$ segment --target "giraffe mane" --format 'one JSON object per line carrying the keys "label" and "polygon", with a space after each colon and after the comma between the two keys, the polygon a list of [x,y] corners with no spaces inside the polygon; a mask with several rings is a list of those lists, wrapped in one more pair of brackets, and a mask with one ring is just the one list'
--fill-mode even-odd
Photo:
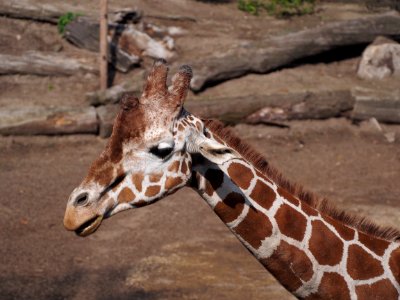
{"label": "giraffe mane", "polygon": [[253,164],[258,170],[272,180],[279,186],[295,196],[301,201],[306,203],[320,212],[347,225],[367,234],[383,239],[390,240],[390,241],[400,239],[400,231],[392,227],[386,226],[380,226],[365,217],[353,215],[337,208],[329,201],[325,198],[319,196],[307,190],[300,185],[292,182],[283,176],[282,173],[272,166],[269,163],[263,156],[246,143],[239,138],[228,128],[221,122],[214,120],[203,120],[207,128],[214,134],[226,142],[226,143],[240,154],[249,162]]}

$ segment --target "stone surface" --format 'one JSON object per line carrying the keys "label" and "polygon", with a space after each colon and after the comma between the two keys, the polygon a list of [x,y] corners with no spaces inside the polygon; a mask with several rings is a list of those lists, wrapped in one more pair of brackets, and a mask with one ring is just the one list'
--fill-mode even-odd
{"label": "stone surface", "polygon": [[354,109],[351,115],[352,118],[356,120],[365,120],[371,118],[376,118],[379,122],[400,123],[400,86],[396,89],[378,89],[363,87],[355,87],[352,92],[355,102]]}
{"label": "stone surface", "polygon": [[394,132],[388,132],[384,134],[384,136],[389,143],[394,143],[396,140],[396,133]]}
{"label": "stone surface", "polygon": [[400,77],[400,44],[397,43],[391,40],[381,38],[377,38],[374,43],[367,47],[363,53],[358,69],[357,74],[360,78],[365,79],[383,79],[387,77],[393,76]]}
{"label": "stone surface", "polygon": [[99,126],[99,136],[105,138],[110,136],[112,132],[113,124],[116,116],[119,110],[119,105],[114,104],[110,104],[108,105],[100,106],[96,108],[97,116],[98,114]]}
{"label": "stone surface", "polygon": [[96,111],[93,107],[81,108],[50,108],[34,106],[24,106],[26,107],[14,108],[9,108],[0,110],[0,134],[5,135],[44,135],[88,133],[97,134],[98,126]]}
{"label": "stone surface", "polygon": [[383,128],[382,127],[379,123],[376,118],[373,117],[369,119],[364,121],[361,121],[359,125],[360,125],[360,128],[366,130],[364,131],[382,132],[383,132]]}

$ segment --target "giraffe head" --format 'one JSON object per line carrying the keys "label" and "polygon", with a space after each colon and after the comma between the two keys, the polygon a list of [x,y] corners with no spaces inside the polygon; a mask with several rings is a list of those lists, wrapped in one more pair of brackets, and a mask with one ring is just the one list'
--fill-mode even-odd
{"label": "giraffe head", "polygon": [[174,192],[188,183],[191,177],[192,161],[192,155],[199,153],[211,160],[218,162],[221,157],[229,155],[230,150],[225,146],[208,137],[202,121],[187,112],[183,108],[183,103],[187,93],[192,75],[192,69],[188,66],[182,66],[176,75],[172,79],[172,85],[167,89],[166,82],[168,69],[164,61],[156,61],[147,79],[141,99],[126,94],[121,101],[120,111],[114,123],[113,132],[105,149],[100,156],[93,162],[85,179],[71,194],[67,204],[64,220],[64,225],[66,229],[75,231],[79,236],[85,236],[94,232],[100,225],[103,219],[111,216],[117,212],[150,204]]}

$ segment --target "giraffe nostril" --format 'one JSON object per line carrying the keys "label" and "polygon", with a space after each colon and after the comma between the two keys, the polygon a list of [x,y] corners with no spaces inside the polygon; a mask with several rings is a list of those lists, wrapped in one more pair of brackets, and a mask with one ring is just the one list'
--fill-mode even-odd
{"label": "giraffe nostril", "polygon": [[86,193],[83,193],[77,196],[75,202],[73,203],[77,206],[81,206],[85,205],[88,201],[88,193],[84,192]]}

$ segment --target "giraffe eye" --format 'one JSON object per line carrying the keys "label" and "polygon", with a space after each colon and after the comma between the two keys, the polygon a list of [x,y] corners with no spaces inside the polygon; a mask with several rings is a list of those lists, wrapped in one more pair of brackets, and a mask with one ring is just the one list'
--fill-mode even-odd
{"label": "giraffe eye", "polygon": [[149,152],[158,157],[162,159],[163,159],[172,153],[173,149],[174,149],[173,146],[167,143],[166,143],[163,142],[158,145],[151,148]]}

